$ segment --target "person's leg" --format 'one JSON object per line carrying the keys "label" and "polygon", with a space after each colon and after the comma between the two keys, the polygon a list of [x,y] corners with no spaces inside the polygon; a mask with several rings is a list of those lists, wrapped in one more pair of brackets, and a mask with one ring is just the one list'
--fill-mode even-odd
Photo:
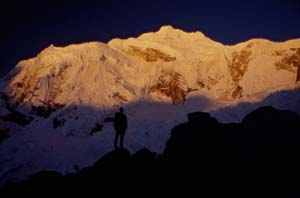
{"label": "person's leg", "polygon": [[119,131],[116,131],[115,135],[114,144],[115,149],[118,149],[118,144],[117,144],[120,133]]}
{"label": "person's leg", "polygon": [[122,148],[124,148],[123,145],[124,138],[125,134],[125,130],[122,130],[121,134],[120,132],[120,148],[124,149]]}

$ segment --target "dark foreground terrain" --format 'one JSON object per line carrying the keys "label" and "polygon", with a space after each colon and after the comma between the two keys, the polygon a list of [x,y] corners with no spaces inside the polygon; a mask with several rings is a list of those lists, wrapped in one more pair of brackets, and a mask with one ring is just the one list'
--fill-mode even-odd
{"label": "dark foreground terrain", "polygon": [[85,168],[74,174],[64,175],[51,171],[43,171],[32,176],[29,180],[19,183],[10,184],[1,189],[3,195],[10,195],[22,193],[38,194],[42,196],[53,193],[59,195],[60,192],[97,192],[100,198],[104,192],[108,192],[112,195],[142,191],[139,195],[143,197],[148,195],[159,196],[159,190],[163,190],[169,193],[183,192],[185,197],[192,193],[197,193],[196,195],[208,195],[208,197],[231,195],[241,197],[259,197],[263,196],[296,197],[300,196],[300,119],[299,115],[290,111],[282,111],[269,107],[261,107],[245,117],[242,123],[222,124],[207,113],[197,112],[188,114],[188,122],[177,125],[172,129],[171,136],[167,142],[163,154],[158,155],[145,148],[132,155],[127,150],[121,149],[110,152],[97,161],[93,166]]}

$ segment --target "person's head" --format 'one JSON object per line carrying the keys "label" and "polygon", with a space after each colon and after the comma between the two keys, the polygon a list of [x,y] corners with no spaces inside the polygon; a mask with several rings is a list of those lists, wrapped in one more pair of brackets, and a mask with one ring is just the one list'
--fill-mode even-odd
{"label": "person's head", "polygon": [[119,110],[121,114],[122,113],[124,112],[124,108],[122,107],[121,106]]}

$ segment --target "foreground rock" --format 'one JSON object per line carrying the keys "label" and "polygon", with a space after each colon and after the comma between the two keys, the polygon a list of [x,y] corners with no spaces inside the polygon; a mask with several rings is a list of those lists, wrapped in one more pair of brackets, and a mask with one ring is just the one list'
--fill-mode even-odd
{"label": "foreground rock", "polygon": [[280,111],[270,107],[262,107],[247,115],[242,123],[222,124],[207,113],[197,112],[188,114],[188,121],[173,128],[170,138],[167,143],[163,155],[157,155],[147,149],[143,149],[132,155],[126,150],[115,150],[107,154],[97,161],[93,166],[82,169],[77,173],[64,176],[56,172],[46,171],[38,173],[25,182],[11,185],[4,188],[5,192],[28,191],[36,189],[53,190],[79,190],[90,188],[94,190],[101,187],[104,191],[108,186],[119,185],[125,188],[133,185],[146,186],[151,185],[151,190],[157,190],[162,185],[176,185],[180,183],[191,184],[196,181],[205,183],[200,186],[214,193],[224,193],[216,190],[225,188],[230,189],[234,186],[236,192],[243,190],[252,193],[262,189],[272,194],[297,191],[299,183],[294,180],[300,176],[298,155],[300,151],[300,116],[290,111]]}

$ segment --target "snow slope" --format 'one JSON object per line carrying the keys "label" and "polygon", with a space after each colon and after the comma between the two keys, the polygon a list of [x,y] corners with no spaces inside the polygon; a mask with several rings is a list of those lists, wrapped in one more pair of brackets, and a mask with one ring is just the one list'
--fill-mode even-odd
{"label": "snow slope", "polygon": [[[170,26],[164,26],[157,32],[143,34],[139,38],[114,39],[108,43],[93,42],[63,47],[56,47],[52,45],[33,58],[19,62],[15,68],[0,81],[0,91],[5,97],[0,98],[0,117],[9,114],[11,109],[33,116],[34,120],[29,125],[22,127],[0,120],[0,129],[11,128],[11,137],[0,143],[0,184],[23,179],[40,170],[58,170],[65,173],[74,171],[93,163],[105,153],[113,149],[112,145],[114,133],[111,123],[104,122],[105,118],[112,116],[119,106],[124,106],[129,124],[125,145],[132,152],[144,147],[156,152],[162,152],[170,131],[176,124],[186,121],[186,114],[195,111],[207,111],[223,122],[239,121],[248,113],[259,106],[268,105],[300,112],[300,95],[299,91],[300,71],[300,40],[296,39],[278,43],[263,39],[254,39],[232,46],[227,46],[212,40],[200,32],[188,33]],[[91,136],[91,131],[96,123],[103,125],[103,130]],[[43,117],[38,116],[37,109],[50,113]],[[56,128],[53,123],[55,119],[59,121]],[[6,107],[9,103],[10,110]]]}

